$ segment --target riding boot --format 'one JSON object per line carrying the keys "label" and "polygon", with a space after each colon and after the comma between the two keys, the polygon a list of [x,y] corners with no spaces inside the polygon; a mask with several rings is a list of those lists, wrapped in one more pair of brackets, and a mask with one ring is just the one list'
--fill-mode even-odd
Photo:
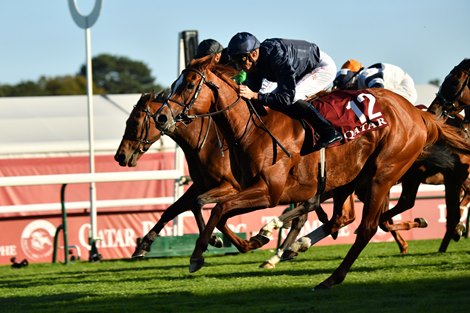
{"label": "riding boot", "polygon": [[320,136],[317,146],[321,147],[325,147],[343,139],[343,135],[333,127],[329,121],[327,121],[313,105],[305,101],[301,100],[297,100],[293,105],[295,106],[294,109],[296,111],[297,115],[301,115],[315,130]]}

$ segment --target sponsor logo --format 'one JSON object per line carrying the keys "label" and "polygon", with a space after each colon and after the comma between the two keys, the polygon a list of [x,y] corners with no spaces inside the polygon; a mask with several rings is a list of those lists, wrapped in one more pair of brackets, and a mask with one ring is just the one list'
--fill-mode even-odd
{"label": "sponsor logo", "polygon": [[38,259],[47,257],[52,255],[53,247],[53,240],[56,228],[53,224],[45,220],[36,220],[26,225],[21,235],[21,246],[23,251],[28,258],[33,259]]}

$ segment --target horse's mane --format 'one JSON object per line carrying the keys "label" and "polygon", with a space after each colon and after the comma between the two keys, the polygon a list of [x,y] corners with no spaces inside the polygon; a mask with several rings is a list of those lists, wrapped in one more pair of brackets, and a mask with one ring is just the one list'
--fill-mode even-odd
{"label": "horse's mane", "polygon": [[224,81],[237,91],[238,89],[237,84],[232,78],[239,73],[239,71],[230,66],[218,63],[217,63],[210,69],[213,73]]}
{"label": "horse's mane", "polygon": [[467,70],[470,70],[470,58],[466,58],[462,60],[457,67]]}
{"label": "horse's mane", "polygon": [[205,70],[209,70],[228,84],[237,91],[237,84],[232,78],[240,72],[231,66],[214,61],[213,57],[208,56],[202,58],[191,61],[190,66],[201,71]]}

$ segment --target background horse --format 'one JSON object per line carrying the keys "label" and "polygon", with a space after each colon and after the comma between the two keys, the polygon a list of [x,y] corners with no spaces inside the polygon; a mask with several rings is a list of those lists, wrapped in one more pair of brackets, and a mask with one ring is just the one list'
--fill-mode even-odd
{"label": "background horse", "polygon": [[[410,170],[409,174],[402,183],[404,192],[406,189],[406,195],[402,194],[397,205],[392,211],[385,214],[385,216],[399,213],[404,211],[413,206],[416,198],[418,187],[421,182],[445,185],[445,195],[447,212],[446,231],[443,239],[439,248],[439,252],[445,252],[451,239],[459,240],[465,228],[460,222],[461,212],[461,207],[468,204],[468,200],[467,196],[470,185],[468,178],[470,171],[470,159],[467,155],[461,154],[454,154],[455,163],[453,167],[446,170],[442,170],[433,166],[420,167],[416,166]],[[457,114],[464,109],[469,108],[470,100],[470,59],[465,59],[451,70],[442,83],[436,96],[428,108],[428,112],[433,113],[436,119],[442,119],[449,124],[461,129],[461,136],[467,138],[468,134],[464,125],[466,124]],[[470,109],[465,118],[469,120]],[[463,189],[464,197],[460,197]]]}
{"label": "background horse", "polygon": [[[193,125],[206,136],[193,138],[191,149],[187,149],[188,145],[183,145],[183,150],[187,150],[186,158],[190,175],[193,182],[180,198],[166,209],[159,220],[137,245],[132,257],[142,257],[149,251],[153,242],[167,223],[183,212],[189,210],[193,212],[199,231],[203,229],[205,225],[200,206],[197,201],[198,196],[215,186],[224,185],[226,193],[231,195],[233,186],[237,186],[237,182],[233,178],[230,171],[225,171],[228,160],[221,157],[216,160],[208,162],[208,158],[213,154],[222,152],[214,132],[209,130],[215,126],[211,126],[207,119],[201,119]],[[153,115],[162,104],[160,93],[157,97],[153,94],[143,94],[133,109],[127,121],[123,138],[117,150],[114,159],[122,166],[136,167],[138,159],[160,138],[161,133],[155,126]],[[221,246],[221,239],[215,236],[211,236],[211,244],[215,246]],[[180,129],[184,135],[185,129]],[[191,134],[191,129],[186,133]]]}
{"label": "background horse", "polygon": [[[196,60],[188,67],[173,85],[171,96],[156,118],[159,128],[166,132],[173,132],[182,120],[210,112],[229,145],[232,167],[239,169],[238,179],[242,187],[241,192],[219,203],[212,209],[210,219],[197,241],[190,261],[190,272],[197,270],[204,264],[202,254],[207,247],[209,236],[222,217],[228,217],[255,209],[259,209],[294,202],[304,202],[313,197],[317,190],[317,176],[319,152],[301,155],[304,136],[304,130],[299,121],[293,120],[279,112],[271,111],[261,119],[254,118],[254,113],[238,95],[236,86],[227,75],[213,73],[222,70],[207,62]],[[321,285],[328,287],[341,282],[352,264],[376,231],[380,216],[384,210],[384,202],[390,189],[418,158],[428,146],[440,140],[448,142],[454,149],[468,153],[468,146],[450,127],[435,121],[430,115],[415,108],[403,98],[387,90],[366,90],[362,95],[371,101],[372,111],[374,103],[383,116],[388,126],[366,133],[352,141],[337,147],[327,149],[326,157],[328,166],[325,191],[334,191],[334,212],[341,212],[344,201],[359,185],[364,192],[365,200],[362,220],[358,229],[356,241],[340,267]],[[342,97],[356,98],[360,94],[343,92]],[[284,149],[280,148],[279,142],[285,144]]]}

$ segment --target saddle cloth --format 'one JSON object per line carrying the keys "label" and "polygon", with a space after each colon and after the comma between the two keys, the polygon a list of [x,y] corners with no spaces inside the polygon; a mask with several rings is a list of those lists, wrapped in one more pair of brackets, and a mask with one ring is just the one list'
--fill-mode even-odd
{"label": "saddle cloth", "polygon": [[[381,107],[373,95],[364,90],[339,90],[315,99],[311,102],[320,113],[339,131],[343,134],[343,139],[341,143],[349,142],[357,138],[364,133],[388,126],[388,123],[382,113]],[[304,144],[304,149],[311,150],[307,147],[312,144],[311,149],[315,145],[313,133],[309,135],[307,130],[306,138]]]}

